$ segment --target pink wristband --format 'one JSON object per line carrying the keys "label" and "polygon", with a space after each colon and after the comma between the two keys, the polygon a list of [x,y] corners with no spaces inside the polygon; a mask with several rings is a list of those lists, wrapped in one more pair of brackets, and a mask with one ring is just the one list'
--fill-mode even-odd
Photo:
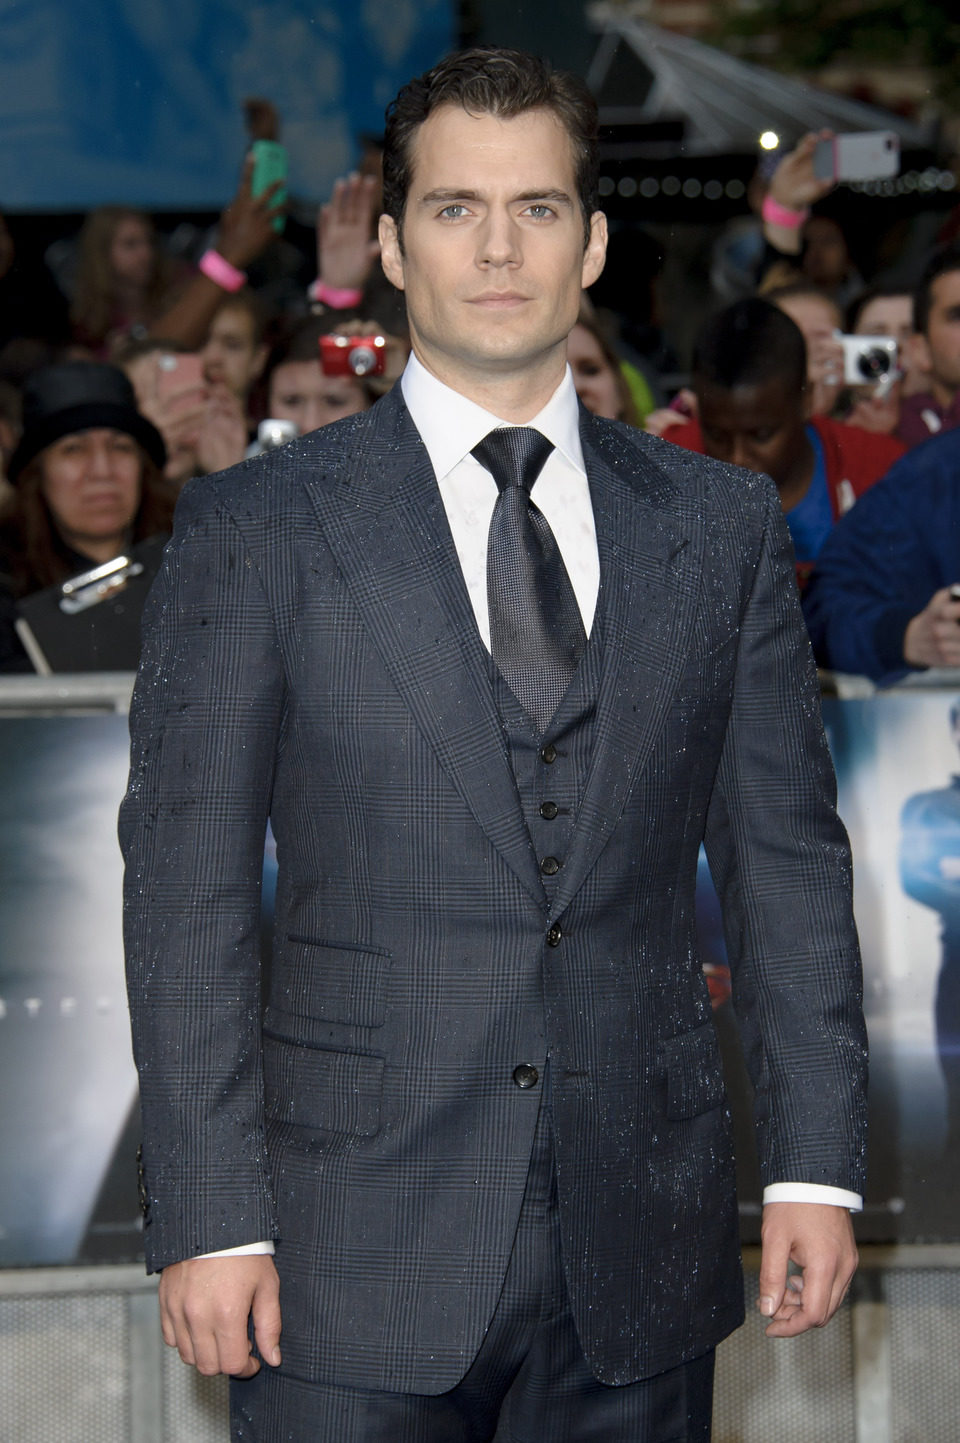
{"label": "pink wristband", "polygon": [[809,208],[797,210],[780,205],[771,195],[767,195],[762,202],[761,214],[763,221],[789,229],[798,229],[809,216]]}
{"label": "pink wristband", "polygon": [[199,261],[199,270],[221,288],[229,292],[236,292],[246,284],[247,278],[245,273],[234,266],[214,249],[208,249]]}
{"label": "pink wristband", "polygon": [[319,277],[308,287],[308,295],[311,300],[327,305],[333,309],[347,309],[358,306],[363,298],[363,290],[358,288],[338,288],[327,285]]}

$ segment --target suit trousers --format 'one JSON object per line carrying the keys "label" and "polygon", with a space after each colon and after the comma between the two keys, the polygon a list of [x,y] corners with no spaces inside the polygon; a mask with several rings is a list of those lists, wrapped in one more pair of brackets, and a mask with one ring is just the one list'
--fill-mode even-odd
{"label": "suit trousers", "polygon": [[563,1276],[548,1077],[545,1086],[518,1228],[501,1296],[486,1336],[472,1365],[458,1385],[441,1395],[400,1394],[305,1382],[263,1365],[253,1380],[231,1380],[231,1422],[233,1443],[710,1443],[714,1351],[651,1378],[619,1387],[603,1385],[591,1375],[579,1343]]}

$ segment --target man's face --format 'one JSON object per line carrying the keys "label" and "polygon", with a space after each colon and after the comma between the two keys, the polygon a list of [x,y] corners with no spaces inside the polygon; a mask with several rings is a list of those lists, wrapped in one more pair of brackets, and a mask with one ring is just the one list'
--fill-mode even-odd
{"label": "man's face", "polygon": [[538,109],[507,120],[489,114],[473,115],[451,104],[432,113],[413,138],[412,175],[402,226],[402,248],[394,221],[381,217],[382,259],[387,278],[405,292],[413,349],[427,369],[464,394],[509,377],[561,373],[567,336],[576,321],[582,287],[592,284],[602,269],[606,240],[605,218],[595,213],[586,250],[570,138],[551,112]]}
{"label": "man's face", "polygon": [[201,352],[205,378],[211,384],[221,382],[242,401],[246,401],[250,388],[262,370],[266,357],[266,347],[255,344],[253,319],[245,308],[234,306],[223,306],[214,317],[207,340]]}
{"label": "man's face", "polygon": [[805,393],[792,389],[782,377],[772,377],[762,383],[726,389],[694,379],[698,400],[700,425],[706,454],[714,458],[738,465],[754,472],[769,474],[780,490],[787,489],[802,471],[810,452],[804,429],[806,420]]}
{"label": "man's face", "polygon": [[926,334],[918,339],[922,362],[929,371],[934,393],[941,404],[948,404],[960,387],[960,270],[945,272],[934,280],[931,287],[931,302]]}

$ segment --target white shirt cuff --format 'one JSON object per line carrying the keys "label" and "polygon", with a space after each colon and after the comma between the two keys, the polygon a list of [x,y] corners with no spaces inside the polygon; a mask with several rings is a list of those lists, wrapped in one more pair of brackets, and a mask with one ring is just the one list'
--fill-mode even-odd
{"label": "white shirt cuff", "polygon": [[768,1185],[763,1192],[763,1204],[778,1202],[808,1202],[841,1206],[853,1212],[860,1212],[863,1207],[862,1197],[854,1192],[836,1187],[817,1184],[784,1182]]}
{"label": "white shirt cuff", "polygon": [[270,1241],[260,1241],[234,1247],[196,1255],[201,1258],[209,1258],[254,1255],[273,1255],[275,1251],[274,1243]]}

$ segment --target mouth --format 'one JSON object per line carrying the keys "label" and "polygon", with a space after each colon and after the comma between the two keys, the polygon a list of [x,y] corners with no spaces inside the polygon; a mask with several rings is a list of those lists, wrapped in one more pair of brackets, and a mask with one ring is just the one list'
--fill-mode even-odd
{"label": "mouth", "polygon": [[113,508],[121,505],[121,497],[116,491],[98,491],[87,493],[83,498],[83,504],[87,507],[93,509]]}
{"label": "mouth", "polygon": [[471,299],[470,304],[486,309],[514,309],[528,302],[530,298],[519,293],[513,292],[485,292]]}

